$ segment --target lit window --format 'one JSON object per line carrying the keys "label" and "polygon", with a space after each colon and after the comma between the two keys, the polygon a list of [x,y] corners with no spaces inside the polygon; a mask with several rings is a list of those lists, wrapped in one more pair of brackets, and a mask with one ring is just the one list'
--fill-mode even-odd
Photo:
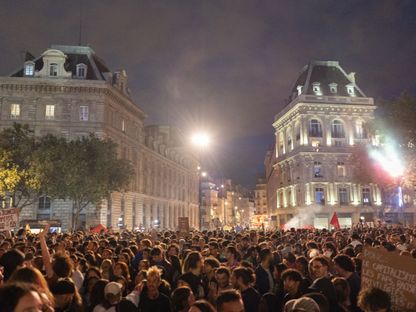
{"label": "lit window", "polygon": [[55,115],[55,105],[46,105],[45,110],[45,118],[48,119],[54,119]]}
{"label": "lit window", "polygon": [[89,117],[89,107],[87,106],[80,106],[79,117],[80,117],[80,121],[88,121]]}
{"label": "lit window", "polygon": [[301,95],[303,91],[303,86],[299,85],[298,87],[297,85],[297,89],[298,95]]}
{"label": "lit window", "polygon": [[16,119],[20,117],[20,104],[11,104],[11,108],[10,111],[11,117],[12,119]]}
{"label": "lit window", "polygon": [[58,74],[58,64],[54,63],[51,63],[49,67],[50,71],[49,72],[49,76],[57,76]]}
{"label": "lit window", "polygon": [[347,90],[347,93],[351,96],[355,96],[355,89],[353,85],[351,84],[350,84],[346,86]]}
{"label": "lit window", "polygon": [[337,165],[337,173],[338,177],[345,177],[346,175],[346,167],[344,163],[342,162],[338,162]]}
{"label": "lit window", "polygon": [[336,94],[337,92],[337,85],[336,83],[333,83],[329,84],[330,91],[332,94]]}
{"label": "lit window", "polygon": [[322,137],[322,127],[320,121],[316,120],[318,119],[313,119],[310,121],[309,132],[309,136],[314,137]]}
{"label": "lit window", "polygon": [[321,166],[322,166],[320,162],[314,162],[313,173],[315,178],[316,177],[322,177]]}
{"label": "lit window", "polygon": [[24,75],[27,76],[32,76],[34,75],[34,71],[35,65],[33,62],[27,62],[26,64],[25,62],[24,71]]}
{"label": "lit window", "polygon": [[318,148],[320,145],[320,141],[318,140],[312,140],[311,143],[312,147]]}
{"label": "lit window", "polygon": [[321,204],[323,205],[325,204],[324,189],[322,188],[316,188],[315,191],[315,201],[317,204]]}
{"label": "lit window", "polygon": [[357,120],[355,124],[355,138],[358,139],[363,139],[367,138],[367,134],[364,126],[363,121],[359,120]]}
{"label": "lit window", "polygon": [[332,138],[345,138],[345,134],[344,127],[343,123],[339,120],[335,120],[332,122],[331,131]]}
{"label": "lit window", "polygon": [[321,88],[320,89],[320,84],[319,82],[315,82],[313,83],[312,84],[312,89],[315,95],[322,95]]}
{"label": "lit window", "polygon": [[348,205],[348,193],[346,188],[339,188],[339,201],[340,205]]}
{"label": "lit window", "polygon": [[363,188],[362,191],[362,200],[364,205],[370,205],[371,203],[370,193],[370,189],[368,188]]}
{"label": "lit window", "polygon": [[51,201],[50,197],[46,196],[41,196],[43,197],[39,197],[38,205],[38,209],[50,209],[51,205]]}
{"label": "lit window", "polygon": [[87,75],[87,67],[86,65],[81,63],[82,64],[77,64],[76,69],[76,74],[77,78],[85,79]]}

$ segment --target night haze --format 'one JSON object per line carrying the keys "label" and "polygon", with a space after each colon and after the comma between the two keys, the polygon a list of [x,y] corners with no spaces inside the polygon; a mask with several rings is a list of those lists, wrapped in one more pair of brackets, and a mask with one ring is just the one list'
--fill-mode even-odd
{"label": "night haze", "polygon": [[[416,1],[410,1],[236,1],[42,1],[3,1],[0,13],[0,74],[5,77],[24,65],[24,50],[38,56],[52,44],[77,45],[81,37],[81,45],[88,45],[104,60],[111,70],[125,69],[129,77],[129,86],[134,100],[148,115],[147,123],[173,124],[191,138],[192,131],[203,129],[211,134],[213,143],[203,160],[216,175],[231,178],[238,183],[253,187],[256,174],[262,171],[265,152],[273,142],[273,117],[284,106],[299,72],[311,60],[336,60],[348,72],[356,72],[357,82],[365,93],[376,100],[397,96],[404,91],[415,92],[416,54]],[[80,12],[82,26],[80,35]]]}

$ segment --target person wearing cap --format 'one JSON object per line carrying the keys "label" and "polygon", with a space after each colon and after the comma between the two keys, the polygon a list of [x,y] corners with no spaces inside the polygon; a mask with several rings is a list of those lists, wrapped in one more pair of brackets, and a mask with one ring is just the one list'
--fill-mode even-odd
{"label": "person wearing cap", "polygon": [[137,312],[137,308],[131,301],[126,299],[122,297],[122,287],[123,287],[120,283],[114,282],[109,282],[104,288],[104,302],[95,306],[92,312],[114,312],[118,311],[129,312]]}
{"label": "person wearing cap", "polygon": [[83,307],[81,298],[75,285],[69,278],[64,278],[59,280],[51,287],[51,291],[54,296],[55,300],[55,312],[83,312]]}
{"label": "person wearing cap", "polygon": [[307,311],[310,312],[320,312],[320,310],[319,306],[313,299],[306,297],[302,297],[300,298],[291,300],[286,303],[284,308],[284,312]]}

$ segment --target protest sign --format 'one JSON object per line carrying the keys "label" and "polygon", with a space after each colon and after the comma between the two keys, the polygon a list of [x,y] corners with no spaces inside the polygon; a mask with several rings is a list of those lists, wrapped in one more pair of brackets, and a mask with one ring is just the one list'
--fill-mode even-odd
{"label": "protest sign", "polygon": [[178,220],[178,226],[179,230],[181,233],[185,233],[189,232],[189,218],[187,217],[179,217]]}
{"label": "protest sign", "polygon": [[18,224],[18,209],[16,208],[9,208],[7,209],[0,209],[0,231],[3,231],[12,230],[16,228]]}
{"label": "protest sign", "polygon": [[391,296],[392,304],[392,312],[398,311],[402,312],[411,311],[416,311],[416,260],[410,257],[401,256],[396,252],[388,252],[382,249],[370,248],[365,248],[363,254],[361,289],[376,287],[386,291]]}

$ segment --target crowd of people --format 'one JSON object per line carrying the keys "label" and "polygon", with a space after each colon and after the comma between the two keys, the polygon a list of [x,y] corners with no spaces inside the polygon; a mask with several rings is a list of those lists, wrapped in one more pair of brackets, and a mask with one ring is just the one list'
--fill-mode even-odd
{"label": "crowd of people", "polygon": [[63,311],[68,312],[216,312],[286,312],[290,311],[331,312],[354,311],[377,312],[389,311],[391,304],[390,295],[379,288],[362,289],[360,280],[363,248],[370,246],[397,253],[397,257],[416,257],[416,228],[394,227],[360,228],[333,231],[305,229],[293,229],[286,231],[192,231],[188,233],[165,231],[103,233],[96,234],[80,231],[73,233],[50,233],[48,225],[39,234],[33,234],[22,228],[16,233],[6,232],[0,233],[0,262],[1,268],[0,285],[0,311],[15,312]]}

